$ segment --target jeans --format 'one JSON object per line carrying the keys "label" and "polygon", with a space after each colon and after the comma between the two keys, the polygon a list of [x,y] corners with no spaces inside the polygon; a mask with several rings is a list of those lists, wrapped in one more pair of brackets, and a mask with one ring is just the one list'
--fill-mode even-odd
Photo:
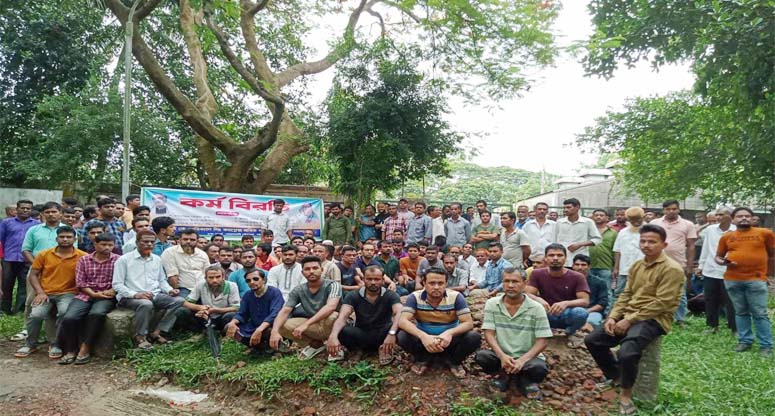
{"label": "jeans", "polygon": [[623,275],[619,274],[617,278],[617,282],[616,286],[613,290],[613,301],[611,305],[612,308],[613,306],[618,299],[618,298],[625,288],[626,287],[627,279],[628,275]]}
{"label": "jeans", "polygon": [[613,305],[612,284],[612,270],[608,269],[597,268],[593,268],[588,271],[589,278],[592,278],[596,277],[606,283],[607,303],[606,309],[603,311],[606,315],[609,312]]}
{"label": "jeans", "polygon": [[739,343],[749,345],[753,344],[754,338],[752,331],[752,318],[756,333],[756,338],[760,348],[773,348],[773,339],[771,325],[767,309],[768,292],[766,281],[737,281],[725,280],[724,283],[729,297],[733,303]]}
{"label": "jeans", "polygon": [[727,293],[723,279],[705,277],[704,282],[704,289],[706,324],[708,327],[715,328],[719,327],[719,316],[723,306],[727,322],[727,325],[733,332],[737,330],[734,309],[730,298]]}
{"label": "jeans", "polygon": [[686,320],[686,317],[688,313],[688,303],[686,291],[686,285],[684,284],[682,288],[682,293],[679,305],[674,314],[674,320],[682,322]]}
{"label": "jeans", "polygon": [[603,320],[603,314],[600,312],[591,312],[588,316],[586,322],[593,326],[595,328],[599,327],[601,324]]}
{"label": "jeans", "polygon": [[439,357],[448,359],[451,365],[459,365],[472,353],[481,347],[481,335],[473,330],[457,336],[454,336],[450,344],[446,349],[439,353],[432,353],[428,352],[420,339],[402,330],[397,333],[397,343],[406,351],[413,356],[415,363],[427,363],[432,357]]}
{"label": "jeans", "polygon": [[347,326],[343,328],[338,337],[339,341],[350,351],[360,350],[366,352],[372,352],[377,351],[384,341],[392,324],[389,324],[385,326],[367,330],[352,326]]}
{"label": "jeans", "polygon": [[62,320],[58,333],[59,343],[65,353],[73,352],[77,352],[79,348],[79,344],[93,345],[97,336],[103,327],[107,313],[111,311],[115,306],[115,299],[91,299],[87,302],[80,299],[74,299],[70,304]]}
{"label": "jeans", "polygon": [[[528,384],[539,383],[543,381],[549,372],[549,367],[543,359],[537,358],[533,358],[526,363],[518,373],[509,375],[511,378],[516,380],[519,389],[524,395],[525,388]],[[479,350],[475,356],[475,362],[482,367],[483,371],[488,374],[495,374],[501,370],[501,361],[495,353],[491,350]]]}
{"label": "jeans", "polygon": [[[56,307],[56,325],[58,328],[71,302],[74,298],[75,294],[71,293],[64,294],[54,295],[48,295],[48,301],[36,306],[33,306],[29,315],[26,325],[28,333],[27,342],[27,346],[32,348],[36,347],[43,321],[48,318],[52,307]],[[58,346],[56,339],[50,345],[53,346]]]}
{"label": "jeans", "polygon": [[[633,387],[637,376],[638,366],[642,352],[652,341],[665,334],[660,325],[653,319],[634,323],[623,337],[608,335],[602,327],[596,329],[584,338],[588,350],[607,379],[620,380],[622,389],[629,389]],[[611,348],[620,344],[616,359],[612,353]]]}
{"label": "jeans", "polygon": [[[13,262],[2,260],[2,299],[0,303],[0,309],[7,314],[13,314],[24,310],[26,295],[26,281],[30,266],[25,262]],[[13,292],[15,284],[17,289],[15,307],[13,307]]]}
{"label": "jeans", "polygon": [[162,309],[166,311],[161,319],[155,328],[165,332],[170,332],[176,320],[175,311],[182,306],[185,300],[181,297],[173,297],[163,293],[159,293],[151,300],[144,299],[126,298],[121,299],[119,306],[134,310],[135,314],[134,318],[135,336],[144,336],[148,335],[150,323],[156,309]]}
{"label": "jeans", "polygon": [[556,328],[565,329],[567,335],[573,335],[585,324],[589,315],[586,309],[582,307],[571,307],[566,309],[559,315],[548,315],[548,318],[551,328]]}

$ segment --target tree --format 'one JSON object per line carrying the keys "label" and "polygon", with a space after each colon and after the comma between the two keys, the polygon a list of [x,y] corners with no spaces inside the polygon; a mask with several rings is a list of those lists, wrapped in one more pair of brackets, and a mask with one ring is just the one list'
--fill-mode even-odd
{"label": "tree", "polygon": [[588,147],[599,147],[605,151],[619,151],[624,161],[625,182],[647,199],[685,197],[700,191],[707,202],[755,200],[762,204],[775,198],[775,151],[771,143],[775,133],[775,49],[775,21],[772,2],[767,0],[688,2],[625,2],[610,0],[598,0],[591,4],[596,31],[588,43],[583,63],[590,73],[610,77],[621,63],[630,66],[641,60],[648,60],[657,68],[667,63],[691,60],[696,80],[693,91],[662,97],[637,99],[629,102],[624,112],[610,112],[578,138],[579,143]]}
{"label": "tree", "polygon": [[455,151],[461,137],[452,131],[443,117],[445,102],[439,98],[438,89],[423,82],[423,76],[415,70],[417,64],[399,56],[391,56],[392,43],[384,42],[365,57],[352,57],[338,72],[328,102],[328,119],[326,137],[329,158],[339,167],[331,181],[336,191],[351,197],[359,207],[372,200],[375,190],[390,194],[406,180],[418,179],[432,173],[442,175],[447,173],[446,158]]}
{"label": "tree", "polygon": [[[133,54],[155,86],[194,132],[198,155],[211,187],[220,190],[261,192],[278,176],[293,157],[309,150],[309,140],[295,118],[299,110],[292,107],[303,100],[304,78],[325,71],[347,56],[358,45],[370,45],[381,38],[392,37],[399,51],[415,51],[428,58],[437,76],[435,82],[446,91],[483,93],[497,98],[513,96],[528,83],[523,73],[524,67],[550,64],[556,53],[549,27],[557,9],[537,0],[509,1],[481,0],[475,6],[466,0],[437,1],[423,0],[366,0],[334,2],[329,0],[254,1],[250,0],[180,0],[176,6],[160,6],[161,0],[141,1],[133,17],[136,27],[132,41]],[[346,23],[339,39],[331,40],[331,50],[321,59],[309,61],[310,48],[302,42],[310,29],[306,22],[335,18],[346,16]],[[183,72],[162,66],[167,51],[153,38],[161,33],[183,40],[185,54]],[[123,0],[104,0],[123,26],[129,17],[129,9]],[[252,115],[246,120],[230,120],[228,108],[247,107]],[[379,35],[370,35],[363,29],[364,14],[381,29]],[[194,86],[187,90],[186,82]]]}

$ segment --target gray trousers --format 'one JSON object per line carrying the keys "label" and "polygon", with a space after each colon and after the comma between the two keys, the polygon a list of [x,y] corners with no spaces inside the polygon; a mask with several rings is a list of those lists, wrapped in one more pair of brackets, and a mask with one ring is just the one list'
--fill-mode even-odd
{"label": "gray trousers", "polygon": [[[48,319],[52,307],[56,307],[56,327],[58,327],[68,308],[75,295],[72,293],[64,293],[66,294],[52,295],[48,295],[48,301],[36,306],[32,306],[31,310],[26,323],[26,327],[28,332],[27,345],[32,348],[36,347],[41,328],[44,320]],[[50,335],[55,339],[49,344],[52,346],[58,346],[56,340],[56,330]]]}
{"label": "gray trousers", "polygon": [[165,313],[154,329],[158,329],[165,332],[170,332],[175,323],[176,317],[175,311],[183,305],[184,301],[183,297],[173,297],[163,293],[159,293],[151,300],[144,299],[124,298],[119,302],[119,306],[134,310],[135,314],[134,318],[135,336],[146,336],[149,332],[149,327],[154,314],[154,310],[165,310]]}

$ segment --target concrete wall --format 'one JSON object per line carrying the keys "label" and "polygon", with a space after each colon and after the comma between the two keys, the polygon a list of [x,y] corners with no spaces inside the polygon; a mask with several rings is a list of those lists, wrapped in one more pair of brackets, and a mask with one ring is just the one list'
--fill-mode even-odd
{"label": "concrete wall", "polygon": [[61,203],[63,195],[63,190],[57,190],[32,189],[16,188],[0,188],[0,207],[3,211],[0,211],[0,215],[4,216],[4,208],[7,206],[15,206],[17,201],[21,199],[27,199],[33,201],[34,204],[41,204],[50,201]]}

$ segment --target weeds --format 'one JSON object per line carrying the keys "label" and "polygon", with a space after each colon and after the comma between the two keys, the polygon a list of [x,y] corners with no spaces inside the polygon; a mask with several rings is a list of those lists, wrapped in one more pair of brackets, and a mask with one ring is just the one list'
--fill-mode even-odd
{"label": "weeds", "polygon": [[6,339],[19,332],[24,326],[24,319],[23,314],[20,312],[13,315],[4,315],[0,316],[0,337]]}

